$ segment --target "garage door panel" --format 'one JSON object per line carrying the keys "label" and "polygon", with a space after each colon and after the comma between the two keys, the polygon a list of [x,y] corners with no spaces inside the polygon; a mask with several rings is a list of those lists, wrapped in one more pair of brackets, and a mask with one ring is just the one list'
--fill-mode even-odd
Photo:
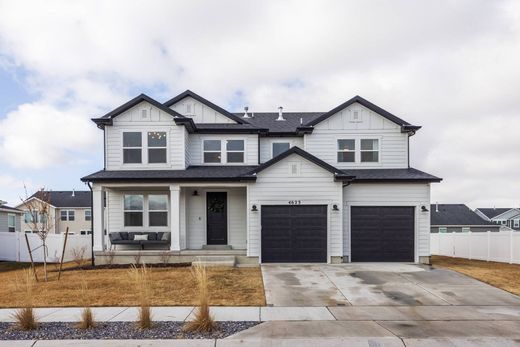
{"label": "garage door panel", "polygon": [[267,206],[263,205],[261,208],[262,214],[261,218],[262,222],[262,262],[326,262],[327,250],[327,205]]}
{"label": "garage door panel", "polygon": [[351,253],[352,261],[370,261],[374,262],[393,261],[409,262],[414,261],[414,207],[382,207],[366,206],[360,207],[356,206],[351,208]]}

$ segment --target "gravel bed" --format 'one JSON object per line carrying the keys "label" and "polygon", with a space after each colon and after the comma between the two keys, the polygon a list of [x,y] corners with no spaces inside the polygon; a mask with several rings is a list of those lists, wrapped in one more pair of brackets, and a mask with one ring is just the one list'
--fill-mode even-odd
{"label": "gravel bed", "polygon": [[99,322],[94,329],[85,330],[77,329],[74,323],[55,322],[49,323],[40,323],[37,330],[29,331],[23,331],[15,329],[13,323],[0,323],[0,340],[50,340],[73,339],[205,339],[224,338],[241,331],[253,327],[260,322],[243,321],[239,322],[217,322],[217,330],[211,333],[190,333],[182,331],[183,322],[154,322],[152,328],[143,330],[137,328],[134,322]]}

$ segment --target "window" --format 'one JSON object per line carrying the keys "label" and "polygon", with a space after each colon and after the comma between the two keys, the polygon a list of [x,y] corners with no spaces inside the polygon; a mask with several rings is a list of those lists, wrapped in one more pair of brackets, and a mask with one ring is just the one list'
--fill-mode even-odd
{"label": "window", "polygon": [[226,154],[228,163],[243,163],[244,161],[244,140],[227,140],[226,143],[226,149],[227,153]]}
{"label": "window", "polygon": [[14,214],[8,214],[8,231],[11,232],[15,232],[16,228],[16,215]]}
{"label": "window", "polygon": [[148,132],[148,163],[167,163],[167,145],[166,132]]}
{"label": "window", "polygon": [[514,219],[514,228],[519,228],[520,226],[520,220],[516,219],[515,221]]}
{"label": "window", "polygon": [[34,218],[37,215],[35,214],[31,214],[31,212],[29,211],[25,211],[24,214],[24,222],[27,223],[32,223]]}
{"label": "window", "polygon": [[124,195],[124,226],[126,227],[143,226],[143,216],[144,200],[143,195]]}
{"label": "window", "polygon": [[378,162],[379,160],[379,140],[377,139],[362,139],[360,140],[361,144],[360,148],[361,152],[361,162]]}
{"label": "window", "polygon": [[462,233],[467,233],[471,231],[469,227],[462,227]]}
{"label": "window", "polygon": [[272,143],[272,156],[273,158],[290,149],[290,143],[286,142],[274,142],[276,143]]}
{"label": "window", "polygon": [[87,210],[85,210],[85,221],[91,221],[91,216],[92,218],[91,211],[90,209],[89,209]]}
{"label": "window", "polygon": [[338,140],[338,144],[337,161],[340,162],[355,162],[355,140],[353,139],[340,139]]}
{"label": "window", "polygon": [[148,206],[149,226],[168,226],[168,199],[167,195],[148,195]]}
{"label": "window", "polygon": [[507,223],[507,221],[505,220],[503,220],[499,222],[503,225],[506,225]]}
{"label": "window", "polygon": [[439,227],[439,233],[447,233],[447,228],[445,227]]}
{"label": "window", "polygon": [[204,140],[203,143],[203,159],[204,163],[221,163],[221,141],[219,140]]}
{"label": "window", "polygon": [[61,210],[60,215],[60,220],[63,221],[74,221],[75,219],[75,211],[71,210]]}
{"label": "window", "polygon": [[123,163],[127,164],[132,163],[142,163],[142,137],[140,132],[123,132]]}

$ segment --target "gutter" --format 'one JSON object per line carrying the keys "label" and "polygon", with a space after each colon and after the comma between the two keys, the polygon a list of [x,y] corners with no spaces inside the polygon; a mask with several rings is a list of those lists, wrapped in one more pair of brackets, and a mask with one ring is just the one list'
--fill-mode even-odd
{"label": "gutter", "polygon": [[93,251],[94,243],[94,220],[93,201],[93,194],[92,187],[90,182],[86,182],[90,190],[91,194],[91,241],[91,265],[94,266],[95,266],[94,255],[94,249]]}

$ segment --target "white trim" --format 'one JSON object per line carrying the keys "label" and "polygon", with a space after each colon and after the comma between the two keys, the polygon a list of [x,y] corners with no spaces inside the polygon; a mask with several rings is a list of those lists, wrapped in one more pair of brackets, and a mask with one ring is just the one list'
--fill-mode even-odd
{"label": "white trim", "polygon": [[[381,151],[383,135],[371,134],[347,134],[349,135],[336,136],[334,140],[335,142],[335,163],[339,165],[364,166],[382,166],[382,158]],[[378,140],[378,162],[361,162],[361,140]],[[338,161],[339,145],[338,140],[355,140],[354,161],[352,162],[342,162]]]}
{"label": "white trim", "polygon": [[[170,195],[168,191],[144,191],[141,190],[137,191],[122,191],[120,195],[121,195],[121,204],[122,222],[121,229],[125,231],[147,231],[151,230],[156,231],[170,231],[171,208]],[[149,209],[148,204],[149,200],[148,195],[166,195],[167,197],[168,210],[167,225],[165,226],[149,226]],[[124,199],[126,195],[143,195],[143,210],[125,210],[124,203]],[[124,220],[125,212],[143,212],[143,226],[126,226]]]}
{"label": "white trim", "polygon": [[[492,220],[496,219],[501,216],[514,210],[518,211],[519,215],[520,213],[520,209],[516,208],[511,208],[511,209],[493,217],[490,219]],[[518,214],[514,215],[513,214],[512,218],[516,217]],[[509,219],[511,219],[510,217]]]}
{"label": "white trim", "polygon": [[[243,137],[235,138],[228,138],[209,136],[200,137],[201,143],[201,158],[201,165],[208,166],[230,165],[237,166],[241,166],[246,165],[248,156],[247,147],[247,138]],[[227,163],[227,153],[226,142],[231,140],[239,140],[243,141],[244,147],[243,154],[244,152],[243,162],[235,162]],[[220,143],[220,154],[221,158],[220,162],[214,163],[208,163],[204,161],[204,152],[212,153],[216,153],[219,151],[204,151],[204,142],[212,140],[219,141]],[[233,152],[241,152],[239,151],[230,151]]]}
{"label": "white trim", "polygon": [[[119,133],[120,147],[120,167],[125,169],[132,168],[138,169],[139,168],[151,169],[156,168],[165,168],[171,166],[170,150],[171,142],[171,131],[170,127],[144,126],[137,128],[129,128],[125,127],[118,129]],[[148,132],[162,132],[166,133],[166,163],[148,163]],[[124,163],[124,148],[140,148],[138,147],[123,147],[123,132],[136,132],[141,133],[141,163]],[[150,147],[153,148],[165,148],[163,147]]]}

